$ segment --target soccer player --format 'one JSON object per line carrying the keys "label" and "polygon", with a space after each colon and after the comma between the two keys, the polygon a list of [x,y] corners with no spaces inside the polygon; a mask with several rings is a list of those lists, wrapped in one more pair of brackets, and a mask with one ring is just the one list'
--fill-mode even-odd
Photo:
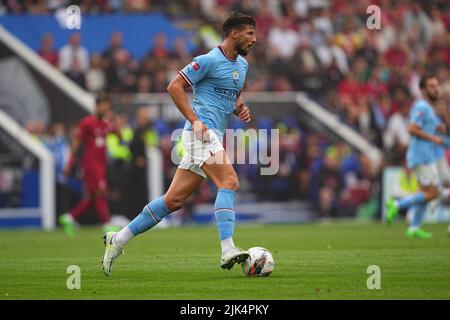
{"label": "soccer player", "polygon": [[[229,119],[233,113],[246,123],[251,120],[250,110],[245,104],[240,93],[243,87],[248,68],[248,62],[242,57],[247,55],[256,43],[255,24],[253,17],[234,12],[223,24],[224,42],[206,54],[197,57],[180,71],[178,75],[168,85],[167,89],[174,103],[187,120],[182,134],[183,156],[169,188],[165,194],[147,204],[139,215],[127,226],[118,232],[108,232],[104,237],[106,249],[103,259],[103,269],[106,276],[111,274],[113,261],[123,252],[123,247],[129,240],[153,227],[167,215],[183,206],[183,202],[196,190],[207,176],[219,188],[213,207],[221,245],[221,254],[220,265],[222,269],[231,269],[235,263],[241,263],[250,255],[234,245],[233,239],[235,220],[234,201],[235,193],[238,188],[238,178],[223,148],[222,139]],[[192,86],[195,98],[191,107],[188,102],[185,86]]]}
{"label": "soccer player", "polygon": [[407,164],[414,172],[418,180],[420,187],[420,191],[411,195],[395,200],[391,198],[386,202],[387,212],[386,220],[388,224],[391,224],[400,209],[407,209],[411,207],[414,211],[413,217],[409,227],[406,232],[407,237],[427,238],[431,238],[432,234],[420,228],[427,205],[427,203],[439,196],[439,191],[440,181],[436,161],[436,145],[441,145],[445,141],[437,134],[440,129],[440,121],[433,108],[433,104],[437,101],[439,94],[439,84],[437,79],[432,76],[425,76],[421,78],[419,85],[422,95],[422,99],[418,99],[412,106],[409,117],[410,122],[409,126],[409,130],[411,137],[407,152]]}
{"label": "soccer player", "polygon": [[[443,189],[441,191],[440,203],[444,203],[448,204],[450,199],[450,170],[447,159],[445,155],[445,148],[450,148],[450,140],[448,136],[448,130],[446,135],[442,135],[444,140],[444,144],[437,146],[437,153],[438,161],[437,166]],[[445,100],[442,99],[437,102],[436,107],[436,112],[438,116],[442,119],[444,124],[448,127],[450,124],[450,116],[448,112],[448,107]],[[450,226],[449,224],[447,231],[450,236]]]}
{"label": "soccer player", "polygon": [[438,118],[441,122],[438,128],[441,129],[439,134],[442,138],[444,142],[443,144],[435,144],[435,149],[436,165],[438,174],[440,181],[440,196],[434,200],[430,204],[430,210],[433,214],[436,208],[444,203],[448,203],[450,195],[450,171],[447,159],[445,155],[445,149],[450,147],[450,140],[447,134],[447,129],[449,122],[450,124],[449,117],[447,107],[444,100],[440,99],[435,103],[434,108],[436,114]]}
{"label": "soccer player", "polygon": [[449,122],[449,117],[447,107],[444,100],[441,99],[436,102],[434,107],[436,115],[441,122],[440,127],[440,135],[443,140],[443,144],[436,144],[435,146],[436,162],[438,173],[441,183],[442,190],[440,200],[448,200],[449,196],[449,192],[450,184],[450,171],[447,159],[445,155],[445,149],[450,146],[450,140],[447,135],[447,129]]}
{"label": "soccer player", "polygon": [[107,197],[106,165],[106,147],[105,140],[108,133],[113,132],[120,132],[118,128],[113,128],[111,123],[108,119],[111,114],[111,103],[107,95],[101,94],[96,100],[95,114],[86,117],[81,120],[75,132],[75,137],[71,147],[71,154],[68,162],[64,170],[64,175],[67,176],[71,173],[78,153],[81,147],[83,147],[83,152],[81,162],[85,187],[85,194],[82,200],[69,212],[60,216],[59,221],[69,238],[74,236],[74,227],[75,221],[89,209],[93,205],[94,205],[105,232],[118,229],[109,224],[110,220],[110,216]]}

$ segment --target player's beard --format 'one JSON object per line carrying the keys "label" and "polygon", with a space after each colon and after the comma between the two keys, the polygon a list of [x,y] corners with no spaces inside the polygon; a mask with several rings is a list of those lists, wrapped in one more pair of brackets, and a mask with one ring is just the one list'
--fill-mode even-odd
{"label": "player's beard", "polygon": [[427,93],[428,99],[433,102],[435,102],[439,99],[439,95],[437,94],[435,94]]}
{"label": "player's beard", "polygon": [[244,50],[241,46],[238,46],[237,49],[238,54],[242,56],[247,56],[248,52]]}
{"label": "player's beard", "polygon": [[[248,44],[248,41],[247,43],[243,43],[236,46],[236,49],[239,55],[243,56],[247,56],[250,51],[253,47],[253,44],[251,45]],[[247,50],[245,49],[250,48]]]}

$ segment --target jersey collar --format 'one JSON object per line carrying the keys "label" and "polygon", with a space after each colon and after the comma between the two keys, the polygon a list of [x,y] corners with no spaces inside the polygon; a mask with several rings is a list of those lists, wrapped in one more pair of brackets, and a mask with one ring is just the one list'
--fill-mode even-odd
{"label": "jersey collar", "polygon": [[220,50],[225,57],[230,61],[232,62],[236,62],[237,59],[234,60],[229,57],[226,53],[222,46],[223,45],[218,45],[219,50]]}

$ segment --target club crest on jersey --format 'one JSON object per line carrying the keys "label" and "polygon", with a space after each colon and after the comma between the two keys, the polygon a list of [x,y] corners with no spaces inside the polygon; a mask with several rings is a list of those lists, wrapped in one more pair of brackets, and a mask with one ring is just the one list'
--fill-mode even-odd
{"label": "club crest on jersey", "polygon": [[232,74],[233,78],[233,79],[237,80],[239,77],[239,73],[236,69],[235,72],[234,70]]}
{"label": "club crest on jersey", "polygon": [[193,68],[195,71],[199,70],[200,66],[197,62],[193,61],[191,64]]}

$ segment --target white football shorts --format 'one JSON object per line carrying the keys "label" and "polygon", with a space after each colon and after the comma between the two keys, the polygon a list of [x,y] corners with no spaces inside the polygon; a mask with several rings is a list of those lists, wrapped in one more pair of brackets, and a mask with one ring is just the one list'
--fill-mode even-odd
{"label": "white football shorts", "polygon": [[201,168],[204,163],[212,156],[218,152],[224,150],[222,143],[214,132],[213,130],[208,130],[210,138],[209,142],[203,142],[197,138],[192,130],[183,130],[182,135],[182,144],[184,151],[183,156],[179,165],[178,168],[183,169],[187,169],[205,178],[207,177],[203,170]]}
{"label": "white football shorts", "polygon": [[434,163],[423,164],[416,166],[413,170],[420,185],[423,186],[440,186],[440,181],[436,162],[432,162]]}

